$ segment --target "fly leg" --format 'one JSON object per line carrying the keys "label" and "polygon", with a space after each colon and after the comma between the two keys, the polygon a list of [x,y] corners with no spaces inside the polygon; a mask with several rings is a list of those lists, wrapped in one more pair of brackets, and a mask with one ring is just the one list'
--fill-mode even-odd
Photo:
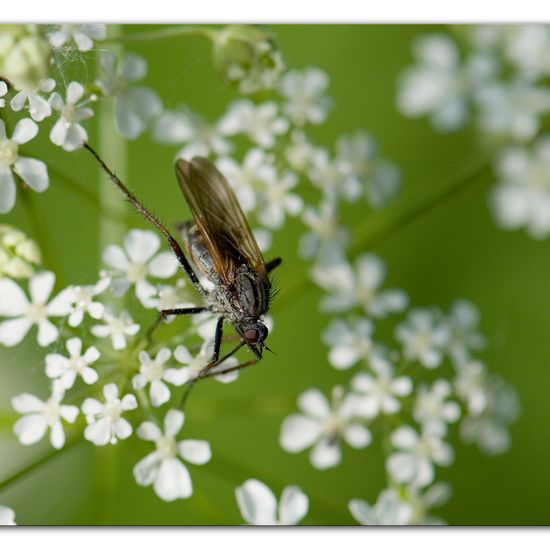
{"label": "fly leg", "polygon": [[267,273],[269,273],[277,267],[282,263],[282,259],[280,258],[276,258],[266,263],[265,265]]}
{"label": "fly leg", "polygon": [[150,342],[153,336],[153,335],[157,329],[168,316],[173,315],[180,315],[197,314],[201,313],[205,311],[209,311],[209,307],[201,307],[197,307],[181,308],[160,310],[157,319],[149,329],[147,333],[147,338]]}
{"label": "fly leg", "polygon": [[204,368],[199,377],[203,378],[225,374],[252,366],[259,362],[260,358],[257,357],[248,361],[226,369],[224,370],[218,370],[214,368],[207,369],[207,372]]}

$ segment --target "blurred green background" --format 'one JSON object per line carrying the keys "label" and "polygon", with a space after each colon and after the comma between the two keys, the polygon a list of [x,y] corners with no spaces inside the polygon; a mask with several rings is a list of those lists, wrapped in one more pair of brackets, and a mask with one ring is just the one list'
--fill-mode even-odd
{"label": "blurred green background", "polygon": [[[453,499],[434,513],[452,524],[545,524],[549,523],[550,442],[548,423],[550,408],[550,256],[547,242],[535,242],[522,233],[497,230],[486,205],[492,179],[488,169],[463,185],[448,200],[428,201],[477,166],[486,164],[491,152],[479,142],[474,128],[444,136],[436,134],[425,121],[411,121],[400,116],[395,107],[395,76],[411,61],[410,46],[415,36],[444,27],[387,25],[272,26],[289,67],[319,66],[329,74],[335,107],[327,123],[311,132],[319,143],[331,147],[338,135],[363,127],[373,132],[379,141],[383,155],[399,164],[404,174],[404,187],[397,200],[380,213],[371,213],[364,204],[351,205],[343,212],[353,230],[354,252],[365,250],[368,244],[388,263],[388,285],[406,289],[414,306],[436,305],[447,309],[456,297],[465,297],[478,305],[482,314],[481,327],[490,344],[482,356],[491,369],[515,385],[522,401],[522,416],[512,428],[512,448],[505,456],[492,458],[460,443],[453,429],[456,458],[454,466],[438,470],[437,477],[453,485]],[[212,444],[213,458],[208,466],[190,467],[195,493],[189,500],[165,504],[150,489],[136,486],[131,472],[134,465],[152,446],[133,439],[108,448],[96,448],[82,440],[1,488],[0,503],[14,507],[20,524],[242,524],[234,495],[234,488],[252,476],[265,482],[278,494],[287,484],[298,484],[310,498],[310,510],[303,523],[321,525],[354,524],[346,506],[351,497],[373,501],[386,483],[379,441],[365,452],[344,448],[342,465],[325,473],[314,470],[306,453],[289,455],[277,444],[282,418],[294,411],[297,394],[313,385],[327,393],[334,384],[346,382],[351,374],[330,369],[319,335],[329,320],[316,312],[320,291],[307,280],[308,265],[295,255],[301,225],[291,221],[276,236],[271,251],[285,260],[277,274],[280,292],[271,309],[277,325],[269,344],[276,351],[230,386],[208,381],[195,389],[188,404],[183,437],[205,438]],[[48,236],[47,267],[61,270],[65,281],[77,284],[95,282],[100,258],[100,212],[84,197],[70,190],[52,171],[70,174],[89,192],[97,194],[99,173],[84,151],[68,154],[50,144],[42,134],[31,151],[50,165],[51,187],[43,196],[33,195],[30,210],[19,200],[14,211],[0,221],[23,227],[31,236]],[[146,83],[158,91],[168,108],[184,103],[214,120],[236,94],[224,86],[212,68],[209,44],[200,38],[176,37],[156,42],[131,44],[125,49],[145,56],[150,65]],[[0,481],[50,451],[46,445],[20,447],[10,430],[15,418],[8,400],[21,391],[47,392],[42,355],[31,336],[22,347],[0,351],[2,382],[0,386]],[[128,145],[127,181],[146,205],[168,222],[187,218],[187,211],[173,176],[172,158],[177,148],[158,146],[145,135]],[[431,205],[408,223],[395,222],[426,201]],[[136,214],[128,214],[133,227],[147,227]],[[143,26],[123,28],[125,33],[151,30]],[[117,168],[116,155],[107,160]],[[90,141],[99,139],[92,128]]]}

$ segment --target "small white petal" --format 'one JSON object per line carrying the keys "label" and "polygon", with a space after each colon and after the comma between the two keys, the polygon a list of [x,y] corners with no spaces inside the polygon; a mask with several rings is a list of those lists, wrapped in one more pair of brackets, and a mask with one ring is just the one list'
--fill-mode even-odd
{"label": "small white petal", "polygon": [[172,501],[179,498],[189,498],[192,494],[192,485],[188,470],[178,459],[164,459],[161,464],[154,485],[155,493],[162,499],[166,501]]}
{"label": "small white petal", "polygon": [[164,431],[166,436],[170,437],[174,437],[181,429],[184,423],[184,414],[182,411],[175,409],[170,409],[166,414],[164,421]]}
{"label": "small white petal", "polygon": [[253,525],[277,525],[276,512],[276,500],[272,491],[263,483],[255,479],[248,479],[242,486],[238,487],[235,491],[237,501],[241,514],[247,523]]}
{"label": "small white petal", "polygon": [[22,445],[31,445],[42,439],[46,432],[47,428],[47,422],[42,414],[31,414],[18,419],[14,426],[14,432]]}
{"label": "small white petal", "polygon": [[280,499],[279,510],[279,521],[281,525],[294,525],[300,522],[307,513],[309,504],[308,497],[296,486],[289,486],[284,489]]}
{"label": "small white petal", "polygon": [[12,136],[12,139],[19,144],[24,144],[31,140],[37,135],[38,131],[38,126],[35,122],[30,119],[26,118],[21,120],[17,123]]}
{"label": "small white petal", "polygon": [[301,410],[309,415],[318,418],[326,418],[330,413],[330,408],[327,398],[318,390],[314,388],[302,393],[298,399],[298,405]]}
{"label": "small white petal", "polygon": [[209,443],[205,441],[188,439],[178,443],[178,452],[183,459],[193,464],[197,464],[199,465],[207,463],[210,459],[212,455]]}
{"label": "small white petal", "polygon": [[321,435],[323,428],[319,422],[299,414],[294,414],[284,419],[281,429],[280,440],[280,444],[283,449],[292,453],[298,452],[312,445]]}
{"label": "small white petal", "polygon": [[323,439],[313,448],[310,457],[311,462],[314,467],[321,470],[327,469],[335,466],[339,464],[341,460],[341,451],[338,444],[331,444],[325,439]]}

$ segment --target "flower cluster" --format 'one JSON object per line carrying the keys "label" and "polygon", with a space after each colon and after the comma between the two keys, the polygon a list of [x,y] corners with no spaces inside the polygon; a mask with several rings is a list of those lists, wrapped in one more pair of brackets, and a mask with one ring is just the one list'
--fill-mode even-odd
{"label": "flower cluster", "polygon": [[550,95],[547,83],[550,67],[547,60],[550,53],[550,26],[533,25],[479,25],[457,30],[457,37],[441,33],[422,36],[413,43],[414,65],[404,70],[399,79],[397,103],[402,113],[410,117],[427,116],[438,131],[451,131],[459,129],[471,118],[486,141],[496,147],[493,162],[498,184],[491,190],[490,201],[496,222],[507,230],[525,228],[532,238],[541,239],[550,236],[550,184],[547,167],[548,137],[545,132],[543,121],[550,111]]}

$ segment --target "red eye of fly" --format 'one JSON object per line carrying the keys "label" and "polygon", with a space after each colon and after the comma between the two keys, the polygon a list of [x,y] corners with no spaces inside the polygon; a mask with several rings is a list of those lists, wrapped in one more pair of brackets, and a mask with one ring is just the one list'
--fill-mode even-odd
{"label": "red eye of fly", "polygon": [[246,330],[245,330],[243,334],[243,336],[248,343],[252,344],[256,343],[259,339],[260,334],[258,330],[254,328],[250,328]]}

